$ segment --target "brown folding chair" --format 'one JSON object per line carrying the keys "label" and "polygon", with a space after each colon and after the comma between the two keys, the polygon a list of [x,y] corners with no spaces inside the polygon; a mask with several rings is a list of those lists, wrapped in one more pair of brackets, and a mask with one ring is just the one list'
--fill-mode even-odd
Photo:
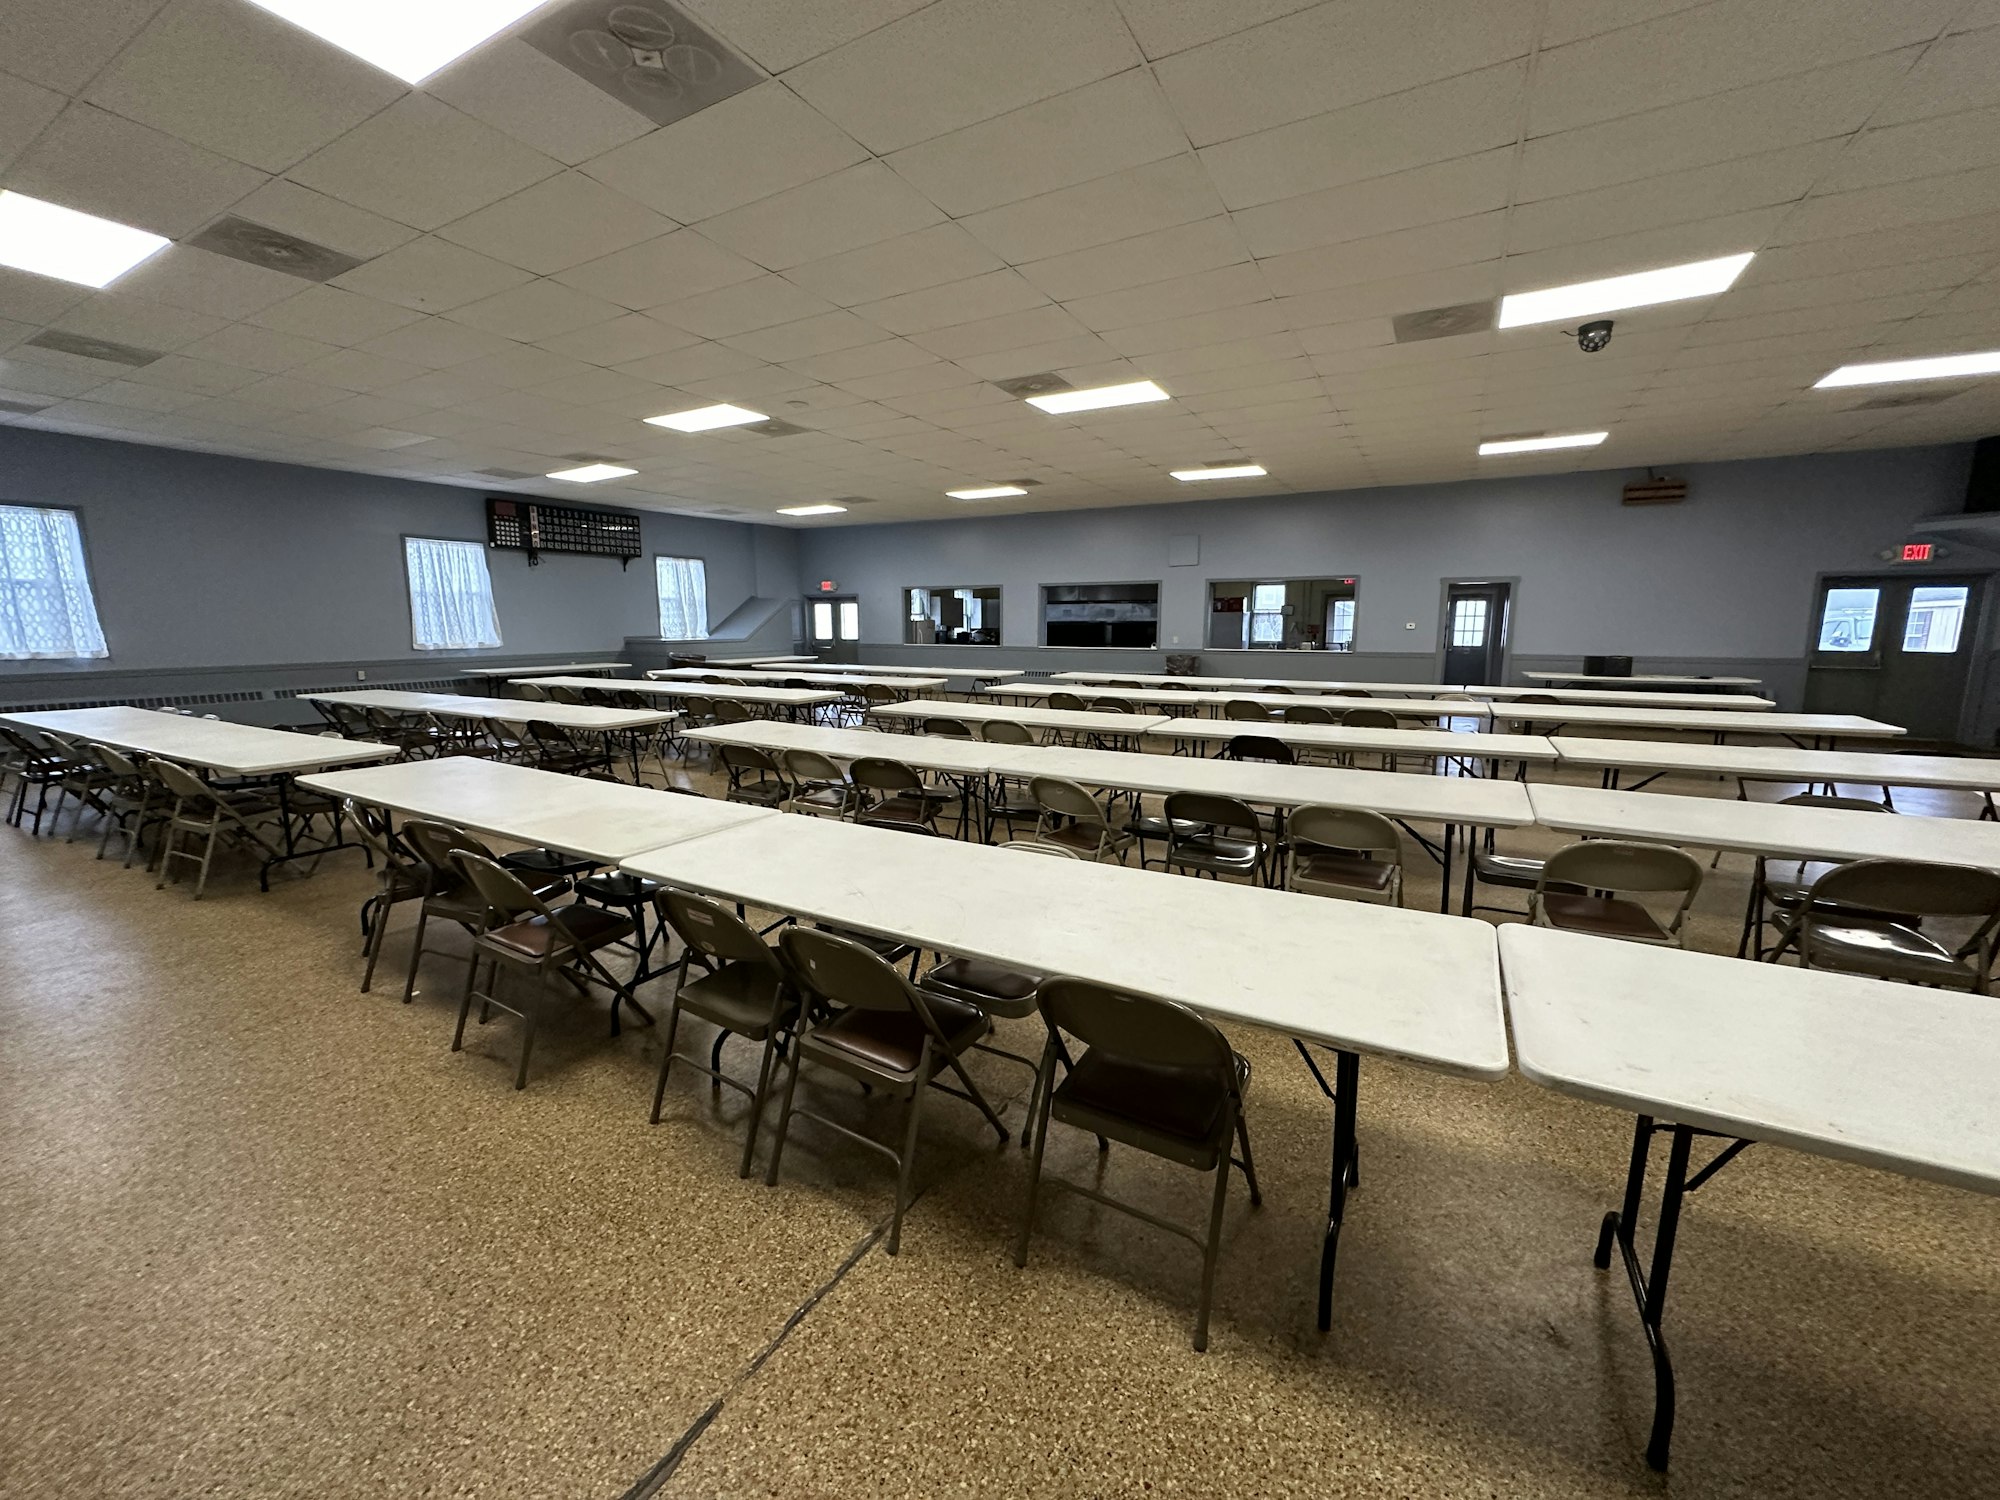
{"label": "brown folding chair", "polygon": [[[1817,878],[1770,957],[1773,962],[1794,945],[1806,967],[1986,994],[2000,930],[2000,874],[1975,868],[1909,860],[1867,859],[1836,866]],[[1970,934],[1956,941],[1941,940],[1934,931],[1939,921],[1973,922]],[[1929,921],[1932,932],[1920,930]]]}
{"label": "brown folding chair", "polygon": [[[256,854],[263,861],[281,856],[282,851],[265,833],[280,818],[276,801],[258,793],[224,793],[174,762],[155,757],[149,764],[173,802],[165,821],[160,851],[160,874],[155,889],[163,888],[173,877],[173,862],[178,859],[198,866],[194,899],[202,897],[217,846],[225,840]],[[184,835],[200,841],[201,852],[198,856],[179,847]]]}
{"label": "brown folding chair", "polygon": [[1375,812],[1310,804],[1294,809],[1289,817],[1283,861],[1283,888],[1307,893],[1361,900],[1385,898],[1390,905],[1403,905],[1403,861],[1400,835],[1393,821]]}
{"label": "brown folding chair", "polygon": [[1162,858],[1162,867],[1218,878],[1224,875],[1242,875],[1254,881],[1259,878],[1270,849],[1262,823],[1250,807],[1238,799],[1205,793],[1177,792],[1166,796],[1167,849]]}
{"label": "brown folding chair", "polygon": [[[1656,945],[1685,946],[1683,923],[1702,882],[1702,864],[1683,850],[1670,845],[1612,840],[1588,840],[1564,846],[1545,861],[1530,903],[1530,916],[1535,925]],[[1678,898],[1665,922],[1642,902],[1625,898],[1638,895],[1664,895]]]}
{"label": "brown folding chair", "polygon": [[1083,785],[1063,778],[1038,776],[1029,780],[1029,793],[1038,811],[1035,842],[1062,848],[1092,862],[1102,862],[1108,854],[1123,863],[1137,836],[1129,829],[1113,829],[1105,809]]}

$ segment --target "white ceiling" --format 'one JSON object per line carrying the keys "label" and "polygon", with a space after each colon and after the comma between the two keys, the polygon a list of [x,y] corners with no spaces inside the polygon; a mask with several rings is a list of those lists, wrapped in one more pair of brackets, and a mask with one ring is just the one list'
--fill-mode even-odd
{"label": "white ceiling", "polygon": [[[520,40],[503,36],[415,90],[238,0],[37,0],[0,8],[0,184],[181,240],[227,213],[312,240],[364,262],[322,285],[177,244],[99,294],[0,268],[0,401],[41,408],[6,423],[478,486],[769,521],[776,507],[858,494],[875,502],[809,525],[1110,505],[1935,442],[2000,431],[2000,378],[1967,384],[1937,404],[1869,409],[1886,391],[1809,389],[1838,362],[2000,346],[2000,0],[685,0],[685,7],[771,76],[662,130]],[[1394,343],[1393,315],[1747,249],[1758,257],[1723,297],[1621,315],[1609,350],[1587,357],[1553,327]],[[1053,369],[1079,386],[1153,378],[1172,402],[1065,419],[1039,414],[990,382]],[[808,432],[677,434],[638,419],[716,400],[749,405]],[[1495,461],[1472,456],[1481,437],[1603,428],[1603,448]],[[586,488],[485,479],[479,468],[545,473],[585,456],[632,465],[634,479]],[[25,345],[46,328],[168,352],[142,369]],[[1183,486],[1166,469],[1241,458],[1270,468],[1264,480]],[[1040,482],[1027,499],[964,505],[943,490],[1024,478]]]}

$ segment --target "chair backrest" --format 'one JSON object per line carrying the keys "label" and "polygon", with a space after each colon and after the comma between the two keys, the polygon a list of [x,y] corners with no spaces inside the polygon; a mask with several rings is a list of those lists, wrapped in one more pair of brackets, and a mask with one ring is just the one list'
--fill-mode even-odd
{"label": "chair backrest", "polygon": [[1076,692],[1066,691],[1052,691],[1046,699],[1047,706],[1052,709],[1071,711],[1084,711],[1086,706],[1083,699]]}
{"label": "chair backrest", "polygon": [[748,722],[754,717],[749,707],[740,701],[724,699],[714,701],[712,710],[714,722],[721,725]]}
{"label": "chair backrest", "polygon": [[1227,742],[1222,753],[1224,759],[1266,762],[1287,765],[1295,764],[1296,758],[1291,748],[1275,738],[1261,735],[1236,735]]}
{"label": "chair backrest", "polygon": [[1079,1039],[1087,1048],[1151,1067],[1183,1071],[1214,1072],[1234,1079],[1231,1047],[1215,1025],[1191,1009],[1180,1004],[1124,992],[1074,978],[1060,977],[1044,981],[1036,998],[1047,1023]]}
{"label": "chair backrest", "polygon": [[661,892],[656,901],[661,914],[687,946],[710,958],[726,962],[745,962],[780,969],[778,957],[749,924],[724,905],[703,897],[671,890]]}
{"label": "chair backrest", "polygon": [[1131,714],[1135,711],[1133,705],[1127,700],[1115,698],[1100,697],[1089,701],[1088,707],[1091,711],[1109,713]]}
{"label": "chair backrest", "polygon": [[1863,859],[1839,865],[1823,874],[1810,889],[1811,910],[1826,902],[1903,916],[1981,916],[1991,919],[2000,913],[2000,874],[1957,865],[1894,859]]}
{"label": "chair backrest", "polygon": [[885,705],[898,701],[895,690],[883,684],[877,683],[861,684],[859,696],[870,705]]}
{"label": "chair backrest", "polygon": [[1261,838],[1261,827],[1253,810],[1239,799],[1202,792],[1174,792],[1166,796],[1164,810],[1170,825],[1181,823],[1194,823],[1222,829],[1247,831],[1252,839]]}
{"label": "chair backrest", "polygon": [[1274,683],[1266,683],[1259,690],[1270,694],[1292,695],[1295,690],[1291,686]]}
{"label": "chair backrest", "polygon": [[1351,708],[1342,711],[1339,722],[1344,727],[1371,729],[1395,729],[1398,723],[1395,714],[1389,710],[1376,708]]}
{"label": "chair backrest", "polygon": [[1287,830],[1294,846],[1306,845],[1344,851],[1393,851],[1400,859],[1401,843],[1398,829],[1389,818],[1372,811],[1317,805],[1294,808],[1288,819]]}
{"label": "chair backrest", "polygon": [[788,967],[806,990],[835,1005],[863,1010],[891,1012],[916,1011],[927,1018],[928,1013],[913,988],[885,959],[859,943],[817,929],[796,925],[784,929],[779,946]]}
{"label": "chair backrest", "polygon": [[1608,839],[1579,841],[1561,848],[1545,860],[1538,889],[1566,885],[1625,893],[1683,892],[1690,901],[1703,881],[1702,863],[1682,849],[1666,844]]}
{"label": "chair backrest", "polygon": [[169,793],[177,798],[207,804],[216,800],[214,791],[189,769],[167,759],[156,757],[151,761],[151,767]]}
{"label": "chair backrest", "polygon": [[581,706],[585,703],[582,695],[576,690],[566,685],[558,684],[547,685],[545,691],[549,701],[560,705]]}
{"label": "chair backrest", "polygon": [[135,779],[141,774],[138,762],[118,749],[101,744],[93,744],[88,747],[104,769],[122,780]]}
{"label": "chair backrest", "polygon": [[980,725],[981,737],[989,743],[1013,745],[1031,745],[1036,743],[1034,735],[1026,726],[1011,720],[987,720]]}
{"label": "chair backrest", "polygon": [[1046,776],[1034,776],[1028,782],[1030,796],[1044,813],[1054,814],[1102,828],[1107,822],[1103,808],[1086,788],[1072,780]]}
{"label": "chair backrest", "polygon": [[1559,705],[1561,700],[1550,694],[1537,692],[1520,694],[1514,699],[1516,703],[1546,704]]}
{"label": "chair backrest", "polygon": [[453,857],[455,851],[463,850],[490,857],[491,851],[478,839],[454,825],[434,820],[411,819],[404,823],[400,835],[429,872],[431,889],[434,894],[455,890],[463,885],[466,877]]}
{"label": "chair backrest", "polygon": [[999,849],[1081,861],[1083,856],[1077,851],[1058,845],[1044,843],[1034,840],[1016,839],[1003,842],[994,847]]}
{"label": "chair backrest", "polygon": [[729,771],[732,784],[737,784],[748,773],[754,781],[779,774],[779,766],[771,754],[760,747],[734,744],[722,744],[717,747],[720,761]]}
{"label": "chair backrest", "polygon": [[1306,704],[1290,704],[1281,711],[1284,722],[1295,724],[1317,724],[1332,725],[1338,720],[1333,710],[1322,705]]}
{"label": "chair backrest", "polygon": [[487,855],[460,848],[451,856],[463,877],[489,909],[503,922],[528,914],[548,915],[551,909],[515,874]]}
{"label": "chair backrest", "polygon": [[531,681],[524,681],[515,685],[516,694],[524,700],[534,702],[548,701],[549,697],[547,690],[540,685]]}
{"label": "chair backrest", "polygon": [[856,786],[883,793],[924,790],[924,784],[915,771],[903,762],[885,757],[861,757],[851,763],[848,779]]}
{"label": "chair backrest", "polygon": [[1893,813],[1894,809],[1879,801],[1871,799],[1822,794],[1802,793],[1781,799],[1780,805],[1869,812]]}
{"label": "chair backrest", "polygon": [[1346,687],[1340,690],[1340,696],[1355,698],[1372,699],[1375,695],[1372,691],[1358,688]]}
{"label": "chair backrest", "polygon": [[804,749],[790,748],[781,751],[779,757],[781,768],[787,779],[795,785],[814,783],[844,783],[846,778],[837,762],[818,752]]}
{"label": "chair backrest", "polygon": [[1269,720],[1269,714],[1262,706],[1244,699],[1231,699],[1224,702],[1223,710],[1224,716],[1227,720],[1264,722]]}
{"label": "chair backrest", "polygon": [[935,735],[966,739],[974,738],[971,728],[963,721],[955,718],[943,717],[928,717],[922,721],[922,732],[927,735]]}
{"label": "chair backrest", "polygon": [[705,722],[713,719],[715,711],[714,700],[704,695],[690,694],[677,695],[682,705],[684,717],[690,722]]}

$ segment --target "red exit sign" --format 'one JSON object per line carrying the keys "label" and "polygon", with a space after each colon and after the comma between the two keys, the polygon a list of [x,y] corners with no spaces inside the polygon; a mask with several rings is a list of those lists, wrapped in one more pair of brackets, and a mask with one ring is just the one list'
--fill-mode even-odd
{"label": "red exit sign", "polygon": [[1901,549],[1900,560],[1906,562],[1928,562],[1934,559],[1934,543],[1905,543]]}
{"label": "red exit sign", "polygon": [[836,582],[832,580],[821,580],[818,585],[820,593],[831,593],[835,591],[836,587]]}

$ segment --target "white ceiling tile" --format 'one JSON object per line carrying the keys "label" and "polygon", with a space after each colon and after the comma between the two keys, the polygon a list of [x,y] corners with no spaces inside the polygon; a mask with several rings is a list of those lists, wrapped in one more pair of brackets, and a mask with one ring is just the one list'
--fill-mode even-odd
{"label": "white ceiling tile", "polygon": [[1050,300],[1015,272],[1003,270],[863,305],[855,310],[867,320],[892,333],[907,335],[1045,305]]}
{"label": "white ceiling tile", "polygon": [[85,336],[129,344],[137,347],[165,351],[181,348],[226,326],[224,319],[182,308],[144,301],[129,296],[121,289],[91,295],[53,320],[55,328]]}
{"label": "white ceiling tile", "polygon": [[1120,10],[1148,58],[1161,58],[1309,7],[1320,0],[1120,0]]}
{"label": "white ceiling tile", "polygon": [[1937,223],[2000,212],[2000,169],[1989,167],[1842,193],[1815,195],[1791,208],[1773,236],[1772,243],[1787,244]]}
{"label": "white ceiling tile", "polygon": [[835,310],[831,305],[778,276],[764,276],[678,300],[653,309],[654,316],[706,338],[719,338],[814,316]]}
{"label": "white ceiling tile", "polygon": [[677,226],[668,220],[578,171],[561,172],[441,229],[438,237],[539,275],[551,275],[664,235]]}
{"label": "white ceiling tile", "polygon": [[144,384],[128,380],[109,381],[91,391],[93,399],[133,409],[161,412],[177,411],[202,399],[199,393]]}
{"label": "white ceiling tile", "polygon": [[880,341],[880,329],[851,312],[836,310],[799,320],[728,337],[724,340],[729,346],[770,361],[791,361]]}
{"label": "white ceiling tile", "polygon": [[1362,282],[1386,279],[1394,274],[1434,271],[1498,257],[1504,247],[1506,215],[1502,210],[1277,256],[1258,262],[1274,295],[1289,296]]}
{"label": "white ceiling tile", "polygon": [[870,161],[702,221],[701,233],[766,269],[783,270],[936,225],[946,216],[880,162]]}
{"label": "white ceiling tile", "polygon": [[425,90],[476,119],[565,164],[575,165],[653,131],[653,123],[525,42],[509,38],[480,47],[425,83]]}
{"label": "white ceiling tile", "polygon": [[1028,263],[1020,268],[1021,275],[1054,299],[1068,301],[1248,261],[1248,253],[1228,216],[1220,216]]}
{"label": "white ceiling tile", "polygon": [[1079,322],[1094,330],[1122,328],[1269,300],[1269,290],[1256,265],[1245,262],[1123,290],[1069,301],[1063,305]]}
{"label": "white ceiling tile", "polygon": [[1306,328],[1370,317],[1386,317],[1433,308],[1487,301],[1496,298],[1501,287],[1502,263],[1497,260],[1326,289],[1280,300],[1280,307],[1292,327]]}
{"label": "white ceiling tile", "polygon": [[1939,39],[1929,47],[1882,104],[1870,123],[1883,126],[1960,110],[2000,104],[2000,24]]}
{"label": "white ceiling tile", "polygon": [[643,310],[760,276],[760,267],[690,230],[679,230],[562,271],[555,278],[565,284],[633,310]]}
{"label": "white ceiling tile", "polygon": [[1506,291],[1535,290],[1576,281],[1596,279],[1738,252],[1764,244],[1794,208],[1781,205],[1574,243],[1559,244],[1543,250],[1508,255]]}
{"label": "white ceiling tile", "polygon": [[1545,48],[1671,15],[1710,2],[1706,0],[1550,0],[1541,42]]}
{"label": "white ceiling tile", "polygon": [[527,343],[553,337],[610,320],[621,311],[617,306],[549,280],[537,280],[457,308],[450,315],[452,320]]}
{"label": "white ceiling tile", "polygon": [[335,286],[421,312],[442,313],[529,281],[529,275],[519,269],[432,236],[421,237],[335,278]]}
{"label": "white ceiling tile", "polygon": [[392,77],[262,10],[235,0],[177,0],[95,79],[85,97],[93,104],[269,172],[281,172],[391,103],[405,91]]}
{"label": "white ceiling tile", "polygon": [[283,179],[272,179],[233,206],[234,215],[364,260],[380,255],[417,237],[414,229]]}
{"label": "white ceiling tile", "polygon": [[1506,205],[1513,152],[1509,148],[1412,169],[1392,176],[1362,181],[1237,212],[1236,224],[1251,252],[1260,257],[1387,234],[1394,231],[1496,210]]}
{"label": "white ceiling tile", "polygon": [[790,361],[788,367],[815,380],[843,382],[869,376],[880,375],[931,364],[935,357],[928,351],[903,339],[889,339],[881,342]]}
{"label": "white ceiling tile", "polygon": [[502,389],[537,388],[564,378],[581,378],[594,372],[592,364],[541,347],[511,345],[506,348],[481,355],[453,368],[452,373]]}
{"label": "white ceiling tile", "polygon": [[290,375],[272,375],[243,387],[231,394],[230,401],[287,411],[307,411],[335,402],[350,393]]}
{"label": "white ceiling tile", "polygon": [[[39,358],[29,359],[17,355],[0,359],[0,388],[16,393],[57,398],[75,396],[98,387],[105,382],[108,367],[96,362],[70,360],[60,364],[47,357],[48,351],[31,350],[22,352],[36,354]],[[143,371],[131,372],[127,378],[137,378]]]}
{"label": "white ceiling tile", "polygon": [[[440,369],[384,389],[376,394],[386,398],[416,405],[437,408],[453,407],[491,392],[494,388],[489,384],[469,379],[452,369]],[[403,425],[425,431],[422,422],[405,418]]]}
{"label": "white ceiling tile", "polygon": [[866,160],[867,150],[803,102],[784,84],[773,80],[747,90],[588,162],[584,168],[591,176],[682,223],[696,222]]}
{"label": "white ceiling tile", "polygon": [[245,318],[294,295],[302,284],[297,278],[199,249],[172,244],[117,281],[119,293],[228,320]]}
{"label": "white ceiling tile", "polygon": [[1865,130],[1850,142],[1844,154],[1815,185],[1813,191],[1821,194],[1882,185],[1908,179],[2000,164],[2000,105],[1934,117],[1908,123]]}
{"label": "white ceiling tile", "polygon": [[[808,102],[877,153],[887,153],[1139,65],[1142,59],[1111,0],[938,0],[917,13],[863,36],[788,73],[785,81]],[[1024,44],[1033,47],[1033,65],[1001,66],[997,60],[1017,54]]]}
{"label": "white ceiling tile", "polygon": [[434,230],[560,171],[561,164],[428,95],[410,93],[332,144],[306,158],[289,175],[293,180],[359,207],[421,229]]}
{"label": "white ceiling tile", "polygon": [[65,102],[61,94],[0,72],[0,169],[4,169],[60,112]]}
{"label": "white ceiling tile", "polygon": [[910,340],[942,358],[957,360],[972,355],[995,353],[1084,334],[1090,331],[1062,308],[1052,305],[1011,313],[924,332]]}
{"label": "white ceiling tile", "polygon": [[252,315],[248,321],[273,330],[307,337],[331,344],[349,346],[415,321],[421,314],[399,306],[328,285],[314,285]]}
{"label": "white ceiling tile", "polygon": [[1141,235],[1159,229],[1216,216],[1224,211],[1221,200],[1195,155],[1188,153],[967,217],[962,223],[972,235],[1008,261],[1018,264]]}
{"label": "white ceiling tile", "polygon": [[[257,371],[240,364],[172,354],[123,377],[136,382],[206,395],[225,393],[239,388],[257,378]],[[0,383],[5,381],[6,371],[0,369]]]}
{"label": "white ceiling tile", "polygon": [[540,341],[540,347],[597,365],[614,366],[683,348],[698,342],[697,336],[641,313],[632,313]]}
{"label": "white ceiling tile", "polygon": [[508,352],[514,347],[513,342],[498,335],[435,316],[431,316],[369,337],[357,346],[368,352],[413,363],[431,369],[441,369]]}
{"label": "white ceiling tile", "polygon": [[1931,40],[1959,7],[1959,0],[1900,0],[1899,4],[1827,3],[1823,0],[1717,0],[1710,4],[1540,52],[1529,118],[1530,135],[1541,135]]}
{"label": "white ceiling tile", "polygon": [[[1083,333],[1026,345],[1013,345],[952,356],[960,367],[981,380],[1004,380],[1047,371],[1067,373],[1086,366],[1117,360],[1120,352],[1098,334]],[[1137,370],[1126,370],[1110,381],[1143,379]]]}
{"label": "white ceiling tile", "polygon": [[838,306],[856,306],[1001,269],[1003,263],[955,224],[947,223],[790,268],[786,278]]}
{"label": "white ceiling tile", "polygon": [[1106,342],[1120,353],[1141,361],[1147,355],[1275,333],[1288,327],[1282,311],[1274,301],[1263,301],[1123,328],[1104,334]]}
{"label": "white ceiling tile", "polygon": [[1405,0],[1348,0],[1303,11],[1165,59],[1155,66],[1161,83],[1196,147],[1209,145],[1527,55],[1533,45],[1540,0],[1491,0],[1472,8],[1443,4],[1412,6]]}
{"label": "white ceiling tile", "polygon": [[292,372],[296,377],[356,393],[371,392],[425,374],[425,366],[357,349],[346,348],[299,366]]}
{"label": "white ceiling tile", "polygon": [[24,193],[174,238],[186,235],[266,181],[264,173],[88,105],[71,104],[16,161],[8,174],[8,185]]}
{"label": "white ceiling tile", "polygon": [[267,374],[284,372],[315,359],[336,352],[334,347],[318,341],[239,323],[222,329],[189,345],[183,352],[193,358],[237,366]]}
{"label": "white ceiling tile", "polygon": [[842,0],[836,5],[815,0],[688,0],[688,7],[768,71],[777,74],[922,8],[931,0]]}
{"label": "white ceiling tile", "polygon": [[957,218],[1186,152],[1187,141],[1148,70],[1135,69],[893,153],[888,164]]}
{"label": "white ceiling tile", "polygon": [[0,7],[0,58],[6,59],[6,71],[70,95],[76,94],[159,12],[166,0],[105,0],[91,5],[85,23],[69,8],[38,0]]}
{"label": "white ceiling tile", "polygon": [[[717,343],[710,342],[644,358],[619,366],[623,372],[667,386],[675,386],[687,381],[716,378],[761,369],[765,363],[753,356]],[[688,407],[703,403],[690,401]]]}

